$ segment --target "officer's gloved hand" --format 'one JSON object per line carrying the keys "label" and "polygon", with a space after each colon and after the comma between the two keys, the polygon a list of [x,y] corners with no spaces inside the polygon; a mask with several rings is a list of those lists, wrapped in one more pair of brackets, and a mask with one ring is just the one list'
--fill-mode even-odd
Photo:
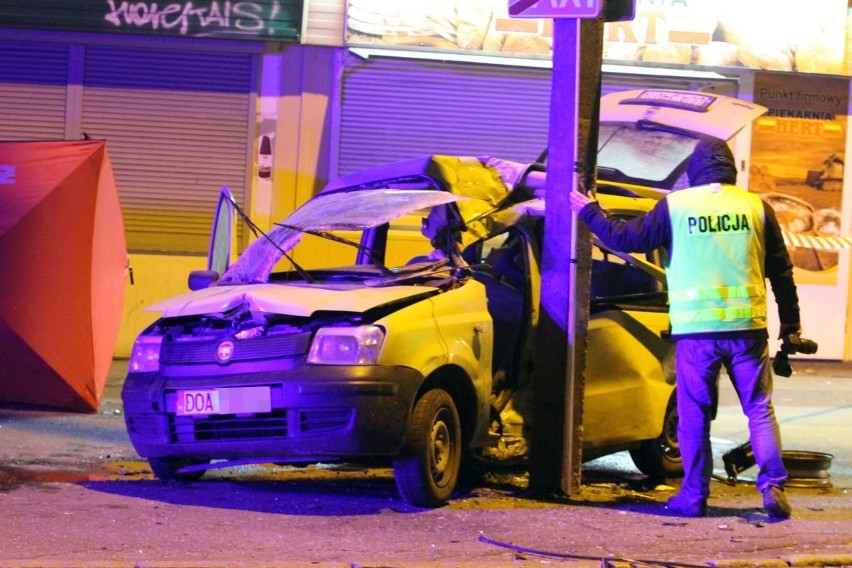
{"label": "officer's gloved hand", "polygon": [[778,339],[784,340],[786,338],[790,335],[800,336],[802,332],[801,324],[799,322],[786,324],[782,323],[780,326],[780,330],[779,332]]}

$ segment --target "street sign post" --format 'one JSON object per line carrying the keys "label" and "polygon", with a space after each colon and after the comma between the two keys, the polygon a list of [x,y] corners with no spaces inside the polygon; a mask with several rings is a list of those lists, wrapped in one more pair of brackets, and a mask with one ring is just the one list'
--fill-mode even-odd
{"label": "street sign post", "polygon": [[578,226],[567,202],[570,191],[588,192],[593,187],[596,159],[597,123],[603,31],[602,0],[509,0],[510,17],[554,18],[554,40],[546,190],[547,200],[545,227],[559,227],[557,231],[545,229],[542,262],[539,336],[533,393],[533,413],[536,423],[531,439],[530,490],[544,496],[556,494],[571,496],[579,492],[581,480],[585,350],[589,313],[589,296],[591,265],[591,237],[587,228]]}
{"label": "street sign post", "polygon": [[539,337],[533,394],[533,411],[537,425],[532,431],[530,470],[530,488],[534,493],[543,495],[562,494],[571,495],[579,492],[581,479],[585,349],[589,319],[589,297],[591,266],[591,237],[587,228],[578,225],[566,199],[570,191],[591,192],[595,183],[596,158],[604,21],[633,20],[636,0],[509,0],[509,16],[515,18],[553,18],[554,35],[551,101],[548,147],[546,227],[558,227],[559,231],[545,230],[542,262]]}
{"label": "street sign post", "polygon": [[596,18],[601,14],[602,0],[509,0],[509,16],[516,18],[559,18],[563,17],[576,18]]}

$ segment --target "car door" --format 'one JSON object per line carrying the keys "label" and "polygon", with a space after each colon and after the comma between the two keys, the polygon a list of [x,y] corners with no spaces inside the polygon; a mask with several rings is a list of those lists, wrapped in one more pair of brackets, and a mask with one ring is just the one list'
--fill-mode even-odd
{"label": "car door", "polygon": [[655,438],[660,434],[666,410],[673,388],[673,376],[667,376],[666,362],[671,346],[668,337],[669,325],[664,273],[658,264],[659,258],[654,254],[643,257],[608,250],[598,242],[593,251],[590,308],[585,371],[584,445],[588,451],[628,445],[632,442]]}
{"label": "car door", "polygon": [[207,269],[221,275],[229,268],[235,257],[236,251],[236,232],[235,227],[236,219],[235,202],[233,194],[227,186],[223,186],[220,190],[214,216],[208,253]]}
{"label": "car door", "polygon": [[188,288],[193,291],[203,289],[208,287],[219,279],[231,265],[236,257],[236,209],[234,197],[229,188],[223,186],[220,191],[214,214],[208,251],[207,270],[192,270],[188,277]]}

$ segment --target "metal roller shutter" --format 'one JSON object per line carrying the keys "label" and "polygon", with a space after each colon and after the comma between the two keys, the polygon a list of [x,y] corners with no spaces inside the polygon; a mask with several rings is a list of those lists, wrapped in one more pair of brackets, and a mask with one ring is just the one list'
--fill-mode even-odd
{"label": "metal roller shutter", "polygon": [[240,203],[244,202],[248,184],[255,127],[256,55],[193,51],[174,52],[165,50],[103,46],[87,46],[82,97],[81,128],[91,138],[106,139],[120,193],[129,249],[133,251],[158,250],[181,252],[203,252],[207,250],[213,210],[220,186],[227,185]]}
{"label": "metal roller shutter", "polygon": [[[602,75],[601,95],[605,95],[610,93],[634,89],[667,89],[705,91],[709,90],[736,97],[738,83],[737,79],[698,70],[692,73],[677,74],[679,70],[667,70],[671,75],[664,75],[665,69],[659,69],[654,73],[650,73],[647,69],[637,68],[631,72],[624,69],[624,66],[609,66],[605,65]],[[619,67],[623,69],[616,70]]]}
{"label": "metal roller shutter", "polygon": [[24,42],[0,41],[0,140],[8,141],[25,140],[50,140],[63,139],[65,135],[67,86],[68,80],[68,46],[60,44],[39,44]]}
{"label": "metal roller shutter", "polygon": [[[535,162],[547,144],[552,69],[536,67],[510,67],[488,64],[409,59],[390,56],[362,58],[350,53],[344,65],[341,93],[340,128],[338,144],[339,158],[336,174],[341,175],[379,164],[434,153],[462,155],[490,155],[523,162]],[[603,72],[601,94],[637,88],[700,89],[713,87],[727,91],[736,90],[736,82],[726,78],[708,79],[622,72]]]}
{"label": "metal roller shutter", "polygon": [[344,67],[341,97],[338,175],[346,174],[366,167],[427,154],[490,155],[520,161],[534,161],[547,144],[550,89],[550,70],[466,63],[380,58],[361,59],[350,55]]}

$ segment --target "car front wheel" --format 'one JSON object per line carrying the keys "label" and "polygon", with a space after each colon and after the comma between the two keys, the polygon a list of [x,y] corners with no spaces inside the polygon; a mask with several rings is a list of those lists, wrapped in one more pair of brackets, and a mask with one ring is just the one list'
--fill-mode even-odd
{"label": "car front wheel", "polygon": [[187,472],[179,472],[179,470],[185,467],[207,463],[206,461],[183,458],[148,458],[149,466],[156,477],[162,482],[177,481],[196,481],[202,477],[204,473],[204,469],[195,470]]}
{"label": "car front wheel", "polygon": [[453,400],[447,392],[441,389],[427,391],[416,403],[410,419],[403,452],[394,462],[394,473],[398,490],[407,503],[422,507],[438,507],[444,505],[451,495],[458,481],[461,459],[461,429],[459,416]]}
{"label": "car front wheel", "polygon": [[683,467],[677,435],[678,418],[675,393],[673,393],[668,403],[665,413],[662,434],[656,439],[643,441],[639,447],[630,451],[631,458],[638,469],[647,476],[656,479],[679,477],[683,476]]}

